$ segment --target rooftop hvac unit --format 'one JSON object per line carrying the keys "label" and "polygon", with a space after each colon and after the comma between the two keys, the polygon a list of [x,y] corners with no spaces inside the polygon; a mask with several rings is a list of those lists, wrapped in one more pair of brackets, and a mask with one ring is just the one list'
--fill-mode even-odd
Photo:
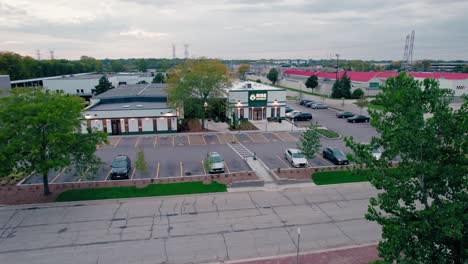
{"label": "rooftop hvac unit", "polygon": [[252,88],[252,84],[250,83],[248,83],[246,84],[248,89]]}

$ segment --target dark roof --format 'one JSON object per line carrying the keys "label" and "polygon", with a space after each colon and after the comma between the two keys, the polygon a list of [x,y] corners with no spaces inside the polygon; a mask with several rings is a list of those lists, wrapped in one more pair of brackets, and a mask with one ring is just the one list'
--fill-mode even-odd
{"label": "dark roof", "polygon": [[148,84],[144,84],[124,85],[119,86],[104,93],[95,96],[96,99],[103,99],[124,98],[131,98],[154,97],[167,97],[167,93],[165,91],[165,84],[155,83]]}
{"label": "dark roof", "polygon": [[86,111],[105,111],[126,110],[137,110],[160,109],[165,109],[169,108],[167,102],[155,102],[139,101],[136,101],[132,102],[123,102],[103,103],[99,103],[92,106],[86,109]]}

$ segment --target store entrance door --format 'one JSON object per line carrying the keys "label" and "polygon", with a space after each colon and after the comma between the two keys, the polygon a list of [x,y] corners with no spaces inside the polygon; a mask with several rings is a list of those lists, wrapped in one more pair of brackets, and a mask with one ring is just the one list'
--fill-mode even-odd
{"label": "store entrance door", "polygon": [[121,133],[121,124],[120,120],[111,120],[112,135],[120,135]]}
{"label": "store entrance door", "polygon": [[253,111],[253,115],[252,119],[255,120],[262,120],[263,118],[263,109],[261,108],[254,108]]}

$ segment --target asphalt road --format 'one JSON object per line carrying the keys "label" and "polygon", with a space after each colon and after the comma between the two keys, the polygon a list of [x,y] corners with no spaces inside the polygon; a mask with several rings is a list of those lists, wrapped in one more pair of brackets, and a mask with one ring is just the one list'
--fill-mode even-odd
{"label": "asphalt road", "polygon": [[296,252],[297,228],[301,228],[300,251],[306,251],[372,243],[379,239],[381,231],[378,225],[364,220],[369,198],[376,195],[376,190],[367,183],[320,187],[289,189],[278,191],[261,191],[134,199],[47,204],[32,206],[13,206],[0,208],[0,263],[37,263],[52,264],[75,263],[85,264],[126,263],[207,263],[292,253]]}

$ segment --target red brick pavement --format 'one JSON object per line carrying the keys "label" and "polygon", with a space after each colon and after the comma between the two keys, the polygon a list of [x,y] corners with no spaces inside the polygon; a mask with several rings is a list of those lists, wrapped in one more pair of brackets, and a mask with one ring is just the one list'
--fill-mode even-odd
{"label": "red brick pavement", "polygon": [[[334,249],[334,250],[309,253],[302,253],[299,257],[299,263],[302,264],[366,264],[378,259],[377,245],[365,245],[367,246],[362,246],[350,248]],[[227,263],[246,264],[296,264],[296,255],[289,255],[287,256],[281,256],[262,259],[238,261],[229,262]]]}

